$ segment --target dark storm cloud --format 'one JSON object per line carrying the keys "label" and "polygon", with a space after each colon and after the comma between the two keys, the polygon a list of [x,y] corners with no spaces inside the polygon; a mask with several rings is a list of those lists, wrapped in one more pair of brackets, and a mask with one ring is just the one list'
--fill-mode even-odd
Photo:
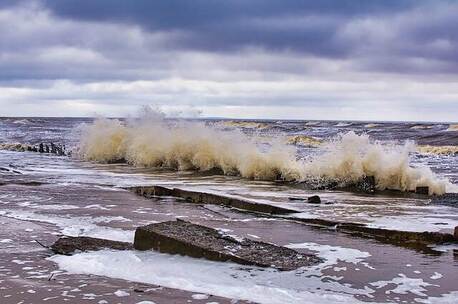
{"label": "dark storm cloud", "polygon": [[301,15],[314,14],[354,16],[370,13],[392,12],[412,7],[418,1],[380,0],[376,1],[356,0],[290,0],[276,1],[254,0],[233,0],[229,1],[217,0],[175,0],[161,1],[139,0],[130,1],[118,0],[43,0],[46,5],[59,15],[69,18],[92,20],[123,21],[135,22],[149,28],[164,29],[200,28],[242,18],[266,18],[293,15]]}
{"label": "dark storm cloud", "polygon": [[[242,0],[224,1],[220,0],[166,1],[138,0],[134,1],[114,0],[36,0],[17,2],[10,1],[2,2],[4,10],[25,7],[33,3],[33,12],[45,11],[55,24],[45,27],[41,34],[38,30],[47,22],[37,22],[37,32],[25,37],[22,31],[14,32],[14,25],[0,29],[0,38],[8,43],[0,44],[0,52],[10,55],[0,57],[1,79],[73,79],[77,81],[120,79],[154,79],[168,76],[180,52],[203,52],[210,56],[238,56],[243,64],[235,64],[230,67],[224,61],[215,63],[228,70],[239,69],[288,74],[319,72],[320,68],[309,62],[306,67],[300,62],[304,56],[333,60],[347,60],[346,70],[396,73],[417,75],[428,73],[458,73],[458,33],[451,29],[458,28],[458,7],[454,1],[401,1],[397,0],[371,1],[362,0],[282,1]],[[243,62],[243,51],[251,48],[260,49],[274,56],[269,62]],[[44,60],[42,54],[55,52],[57,48],[79,48],[80,52],[74,56],[69,55],[63,60]],[[29,19],[37,18],[33,13],[9,22],[17,22],[19,27],[27,27]],[[70,60],[82,55],[82,51],[92,54],[91,60]],[[155,35],[161,35],[161,39],[150,38]],[[129,28],[139,28],[134,34]],[[74,22],[72,27],[65,21]],[[295,56],[296,62],[290,63]]]}
{"label": "dark storm cloud", "polygon": [[274,50],[286,49],[324,56],[339,57],[347,55],[352,46],[335,40],[335,34],[349,19],[398,12],[412,8],[414,1],[386,1],[345,0],[303,1],[292,0],[282,1],[267,1],[257,0],[251,1],[237,0],[233,1],[205,0],[183,1],[176,0],[164,1],[156,1],[140,0],[136,1],[110,0],[93,1],[89,0],[45,0],[45,4],[58,16],[79,20],[103,21],[107,22],[136,24],[149,31],[181,31],[187,34],[175,45],[180,47],[214,51],[233,51],[246,46],[256,46]]}

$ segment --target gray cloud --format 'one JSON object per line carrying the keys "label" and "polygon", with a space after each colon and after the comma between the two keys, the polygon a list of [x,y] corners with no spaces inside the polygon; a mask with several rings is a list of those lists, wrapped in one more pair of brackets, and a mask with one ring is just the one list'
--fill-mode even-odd
{"label": "gray cloud", "polygon": [[352,19],[396,13],[413,8],[415,1],[379,1],[347,0],[301,1],[297,0],[275,1],[264,1],[260,0],[250,1],[237,0],[228,2],[207,0],[185,1],[180,0],[162,1],[151,1],[145,0],[129,1],[115,0],[83,1],[73,0],[55,1],[43,1],[50,10],[58,16],[78,20],[124,23],[137,25],[148,31],[179,32],[186,34],[177,41],[175,46],[207,51],[233,51],[248,46],[255,46],[273,50],[290,50],[323,56],[339,57],[348,55],[353,46],[335,40],[335,35],[343,25]]}
{"label": "gray cloud", "polygon": [[[457,27],[458,3],[450,1],[230,1],[198,0],[194,1],[38,0],[0,4],[0,105],[19,105],[52,104],[53,110],[72,111],[79,107],[82,114],[97,111],[132,108],[142,104],[155,103],[171,108],[195,106],[206,108],[212,116],[219,107],[222,113],[243,107],[269,107],[274,114],[282,109],[309,108],[318,113],[320,107],[339,117],[339,108],[366,109],[365,113],[381,111],[387,107],[427,113],[431,107],[442,105],[448,109],[452,108],[458,97],[455,85],[458,70],[457,35],[453,29]],[[347,110],[353,115],[359,111]]]}

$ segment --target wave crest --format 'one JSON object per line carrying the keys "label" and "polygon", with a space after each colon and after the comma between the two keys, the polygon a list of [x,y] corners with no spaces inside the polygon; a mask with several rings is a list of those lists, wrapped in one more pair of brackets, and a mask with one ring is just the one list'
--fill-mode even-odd
{"label": "wave crest", "polygon": [[317,146],[321,144],[321,140],[315,138],[310,136],[302,135],[295,135],[287,138],[287,143],[289,144],[306,146],[313,147]]}
{"label": "wave crest", "polygon": [[16,151],[21,152],[27,151],[31,146],[26,144],[18,143],[1,143],[0,146],[0,150]]}
{"label": "wave crest", "polygon": [[428,186],[431,194],[443,194],[450,182],[440,179],[427,167],[411,167],[409,153],[415,151],[414,144],[398,145],[388,145],[371,141],[367,135],[358,135],[353,132],[349,132],[338,137],[323,145],[323,151],[320,155],[301,160],[297,159],[295,147],[275,140],[268,148],[258,146],[255,140],[239,131],[222,131],[194,122],[179,121],[173,122],[157,119],[142,119],[125,123],[118,120],[99,119],[92,124],[84,126],[77,154],[84,159],[101,162],[110,162],[123,160],[135,166],[156,167],[165,167],[180,170],[196,170],[203,171],[216,169],[227,175],[238,175],[245,178],[264,180],[275,180],[280,178],[289,181],[307,182],[320,180],[335,181],[342,185],[349,185],[359,181],[365,176],[375,176],[377,190],[392,189],[404,191],[414,190],[418,186]]}

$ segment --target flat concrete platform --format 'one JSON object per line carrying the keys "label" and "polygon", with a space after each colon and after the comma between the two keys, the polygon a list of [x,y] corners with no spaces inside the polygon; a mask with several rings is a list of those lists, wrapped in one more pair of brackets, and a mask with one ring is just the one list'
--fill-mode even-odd
{"label": "flat concrete platform", "polygon": [[233,237],[225,235],[217,230],[200,225],[193,224],[182,220],[177,220],[143,226],[136,229],[134,245],[135,249],[142,250],[154,249],[164,253],[179,254],[199,258],[204,258],[216,261],[230,261],[245,265],[253,265],[263,267],[272,267],[281,270],[293,270],[302,267],[314,265],[323,261],[316,256],[311,254],[298,253],[297,251],[284,247],[278,246],[264,242],[255,241],[248,239],[236,239]]}

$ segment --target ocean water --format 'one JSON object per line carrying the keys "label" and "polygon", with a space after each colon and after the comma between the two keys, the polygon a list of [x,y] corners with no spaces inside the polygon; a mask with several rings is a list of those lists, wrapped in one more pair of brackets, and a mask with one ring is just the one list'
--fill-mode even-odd
{"label": "ocean water", "polygon": [[[305,182],[311,179],[335,179],[344,182],[352,182],[364,175],[374,175],[380,189],[413,190],[417,186],[429,186],[439,193],[452,192],[458,181],[458,131],[457,124],[435,123],[378,122],[292,121],[191,120],[165,119],[157,115],[150,115],[134,120],[58,118],[0,118],[0,147],[8,150],[11,143],[35,144],[51,142],[62,145],[73,151],[76,158],[101,163],[107,163],[122,159],[135,166],[154,168],[160,167],[174,170],[207,171],[218,169],[222,174],[238,176],[249,179],[266,180],[285,179]],[[441,179],[448,182],[440,183]]]}
{"label": "ocean water", "polygon": [[[413,194],[416,186],[428,186],[431,195],[458,191],[458,127],[452,123],[228,120],[224,119],[170,119],[154,113],[146,113],[143,117],[130,119],[34,118],[0,118],[0,189],[0,219],[7,228],[0,237],[7,244],[22,241],[21,245],[0,252],[7,269],[12,255],[27,254],[31,237],[40,236],[38,231],[49,229],[55,234],[43,232],[42,237],[51,241],[56,234],[82,235],[129,241],[136,226],[153,222],[181,218],[230,231],[234,234],[266,241],[317,254],[327,260],[323,265],[303,271],[279,273],[273,270],[241,269],[235,265],[153,253],[102,251],[47,259],[49,270],[56,266],[72,275],[94,275],[145,283],[230,298],[266,303],[302,303],[306,298],[313,303],[360,302],[455,303],[457,299],[458,262],[453,246],[443,245],[434,256],[394,246],[318,230],[312,230],[304,226],[239,214],[218,206],[197,206],[170,199],[148,201],[135,196],[122,188],[139,185],[161,185],[214,193],[296,209],[299,217],[329,219],[357,222],[376,227],[412,231],[436,231],[452,233],[458,222],[458,206],[431,203],[431,196]],[[357,193],[340,189],[314,190],[310,187],[335,183],[343,187],[353,184],[365,176],[374,176],[377,190],[374,194]],[[65,146],[71,157],[18,151],[18,145],[35,145],[52,143]],[[289,197],[305,197],[317,194],[326,203],[318,206],[290,200]],[[18,222],[36,231],[30,236],[16,232]],[[6,272],[0,272],[0,280],[7,280]],[[40,264],[29,257],[31,267]]]}

